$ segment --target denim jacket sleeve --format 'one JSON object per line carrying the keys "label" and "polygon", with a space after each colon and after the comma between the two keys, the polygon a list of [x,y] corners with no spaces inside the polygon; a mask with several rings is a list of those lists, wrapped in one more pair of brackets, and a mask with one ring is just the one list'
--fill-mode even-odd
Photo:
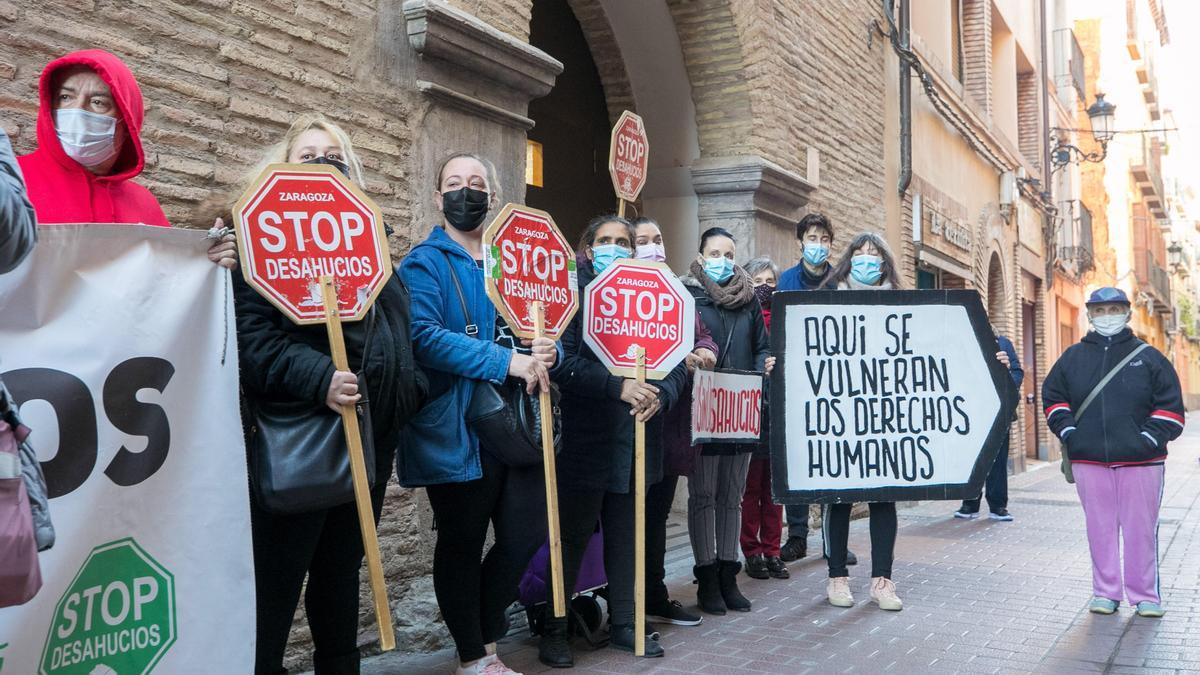
{"label": "denim jacket sleeve", "polygon": [[456,293],[451,287],[446,266],[454,263],[433,249],[426,247],[413,251],[404,261],[399,271],[411,297],[412,323],[412,339],[417,360],[422,365],[466,378],[502,383],[507,375],[513,353],[490,341],[466,335],[462,328],[454,329],[455,322],[465,327],[465,317],[460,316],[456,298],[448,307],[448,299]]}

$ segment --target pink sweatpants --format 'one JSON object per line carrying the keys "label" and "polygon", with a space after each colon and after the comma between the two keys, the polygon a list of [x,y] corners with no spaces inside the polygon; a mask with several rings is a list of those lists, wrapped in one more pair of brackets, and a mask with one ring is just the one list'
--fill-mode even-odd
{"label": "pink sweatpants", "polygon": [[[1157,528],[1164,480],[1164,465],[1114,467],[1077,463],[1072,464],[1077,490],[1085,513],[1087,534],[1092,562],[1094,595],[1120,602],[1124,594],[1132,606],[1143,601],[1160,602],[1158,567]],[[1124,546],[1124,576],[1122,584],[1121,542]]]}

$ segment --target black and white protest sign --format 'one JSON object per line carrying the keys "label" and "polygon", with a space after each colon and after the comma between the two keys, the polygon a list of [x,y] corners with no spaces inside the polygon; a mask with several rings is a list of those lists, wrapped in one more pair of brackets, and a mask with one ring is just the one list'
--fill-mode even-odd
{"label": "black and white protest sign", "polygon": [[773,489],[777,503],[800,503],[958,499],[977,495],[1007,434],[1017,400],[1017,391],[1006,369],[995,358],[998,347],[977,291],[924,291],[829,291],[776,293],[773,299],[772,350],[778,359],[772,377],[771,434]]}

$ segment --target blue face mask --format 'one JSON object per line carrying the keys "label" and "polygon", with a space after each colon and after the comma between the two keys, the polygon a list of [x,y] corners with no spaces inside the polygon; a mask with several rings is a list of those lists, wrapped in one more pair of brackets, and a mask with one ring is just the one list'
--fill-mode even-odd
{"label": "blue face mask", "polygon": [[821,244],[811,244],[805,243],[803,249],[804,260],[814,267],[818,267],[822,265],[827,261],[829,253],[829,247]]}
{"label": "blue face mask", "polygon": [[878,256],[865,254],[853,256],[851,263],[851,277],[860,284],[871,285],[875,285],[881,277],[881,258]]}
{"label": "blue face mask", "polygon": [[631,254],[631,250],[616,244],[604,244],[592,247],[593,258],[592,263],[593,268],[597,275],[603,273],[615,260],[629,258]]}
{"label": "blue face mask", "polygon": [[706,258],[704,262],[705,273],[715,282],[719,284],[723,283],[732,277],[734,268],[733,261],[725,257],[718,258]]}

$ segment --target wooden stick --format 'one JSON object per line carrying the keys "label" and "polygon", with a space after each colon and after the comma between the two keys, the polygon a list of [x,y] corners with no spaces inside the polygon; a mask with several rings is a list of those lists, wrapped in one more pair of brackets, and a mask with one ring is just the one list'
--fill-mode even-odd
{"label": "wooden stick", "polygon": [[[395,637],[387,594],[376,530],[357,414],[353,405],[343,405],[341,414],[349,453],[355,499],[380,637],[381,651],[389,651],[395,649]],[[349,371],[349,367],[340,317],[334,278],[330,275],[321,276],[322,295],[324,304],[325,318],[333,362],[337,371]]]}
{"label": "wooden stick", "polygon": [[[635,418],[634,478],[635,500],[635,520],[634,524],[635,554],[634,564],[635,568],[634,588],[635,604],[634,631],[634,652],[636,656],[644,656],[645,652],[645,508],[646,485],[645,464],[645,423]],[[639,346],[637,355],[636,378],[640,385],[646,382],[645,360],[645,349]]]}
{"label": "wooden stick", "polygon": [[[539,396],[539,401],[542,424],[541,426],[548,534],[548,542],[550,557],[550,589],[553,600],[553,608],[554,616],[560,618],[566,617],[564,584],[556,476],[556,460],[553,441],[552,404],[550,392],[544,389]],[[533,318],[536,338],[544,338],[544,308],[542,302],[536,300],[533,304]]]}
{"label": "wooden stick", "polygon": [[618,198],[618,217],[625,217],[625,200],[622,198]]}

